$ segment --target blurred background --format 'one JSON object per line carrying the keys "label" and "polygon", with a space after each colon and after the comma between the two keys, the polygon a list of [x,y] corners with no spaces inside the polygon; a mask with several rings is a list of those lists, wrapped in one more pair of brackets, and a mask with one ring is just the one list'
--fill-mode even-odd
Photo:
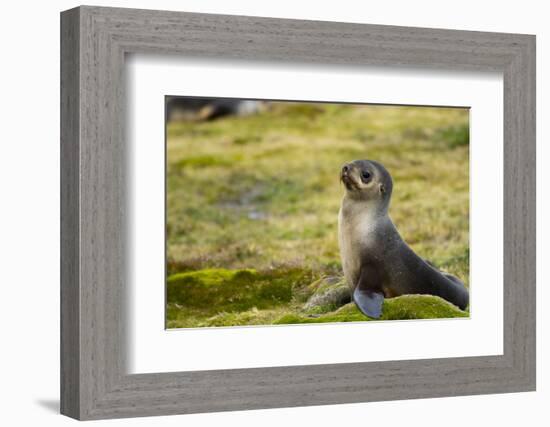
{"label": "blurred background", "polygon": [[[390,215],[405,240],[418,254],[469,284],[469,109],[450,108],[314,103],[175,97],[166,97],[167,137],[167,327],[185,327],[365,320],[349,301],[349,293],[343,285],[337,238],[337,215],[343,192],[339,179],[340,165],[355,159],[370,159],[380,161],[393,175],[394,187]],[[414,300],[401,297],[385,307],[385,318],[455,317],[465,314],[427,297]]]}

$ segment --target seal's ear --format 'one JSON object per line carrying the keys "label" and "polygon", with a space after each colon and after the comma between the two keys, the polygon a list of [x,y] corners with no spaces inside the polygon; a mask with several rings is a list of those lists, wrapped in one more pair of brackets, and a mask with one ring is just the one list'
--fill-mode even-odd
{"label": "seal's ear", "polygon": [[386,188],[385,188],[384,184],[379,184],[379,190],[381,194],[384,194],[386,192]]}
{"label": "seal's ear", "polygon": [[384,299],[384,295],[380,292],[375,291],[368,289],[360,289],[359,286],[354,289],[353,297],[354,301],[361,312],[367,316],[372,318],[379,319],[382,313],[382,307]]}

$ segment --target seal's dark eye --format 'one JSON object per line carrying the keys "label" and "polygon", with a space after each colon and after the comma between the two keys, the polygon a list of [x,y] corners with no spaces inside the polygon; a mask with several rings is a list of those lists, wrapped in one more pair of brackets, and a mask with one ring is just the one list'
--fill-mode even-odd
{"label": "seal's dark eye", "polygon": [[361,172],[361,177],[364,182],[368,181],[371,176],[370,172],[369,172],[365,170]]}

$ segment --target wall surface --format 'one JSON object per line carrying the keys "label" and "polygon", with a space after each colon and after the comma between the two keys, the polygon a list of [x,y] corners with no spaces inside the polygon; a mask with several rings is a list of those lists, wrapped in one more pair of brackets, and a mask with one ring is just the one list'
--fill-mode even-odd
{"label": "wall surface", "polygon": [[[3,368],[0,389],[2,407],[0,418],[3,425],[16,426],[20,425],[65,426],[75,422],[58,414],[59,302],[59,11],[76,6],[77,2],[60,0],[47,2],[6,2],[2,8],[2,59],[0,87],[1,128],[0,135],[0,256],[2,293],[0,313],[2,335],[0,357]],[[265,2],[255,0],[121,1],[96,1],[97,5],[310,19],[537,34],[538,114],[538,261],[538,391],[533,393],[463,397],[227,413],[109,421],[110,425],[124,426],[169,425],[205,426],[232,425],[246,426],[305,425],[325,426],[352,425],[462,426],[486,422],[498,426],[545,425],[549,418],[550,374],[547,363],[550,340],[548,329],[550,310],[544,309],[550,293],[544,286],[550,276],[543,263],[550,255],[549,226],[540,219],[549,216],[548,184],[550,180],[549,147],[541,142],[549,138],[549,124],[542,119],[549,116],[550,32],[545,2],[529,0],[518,2],[463,0],[459,2],[424,1],[405,1],[363,2],[351,0],[332,2],[284,0]]]}

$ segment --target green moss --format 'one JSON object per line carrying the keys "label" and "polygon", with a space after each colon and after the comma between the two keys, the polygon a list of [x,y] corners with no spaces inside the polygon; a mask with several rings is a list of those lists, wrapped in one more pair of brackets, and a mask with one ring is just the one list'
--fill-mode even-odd
{"label": "green moss", "polygon": [[[210,269],[171,275],[168,282],[167,328],[177,328],[255,325],[346,322],[374,320],[363,315],[356,307],[354,303],[345,304],[341,297],[345,284],[342,280],[322,278],[314,281],[310,284],[312,273],[298,269],[283,268],[265,272],[248,269],[236,270]],[[460,310],[453,305],[437,297],[425,295],[406,295],[384,300],[382,320],[421,319],[467,317],[468,313]],[[331,297],[339,295],[336,299]]]}
{"label": "green moss", "polygon": [[[466,312],[462,311],[453,305],[438,297],[427,295],[405,295],[400,297],[385,299],[383,307],[383,314],[379,320],[399,320],[422,319],[448,318],[467,317],[470,315]],[[362,314],[357,308],[353,302],[344,306],[332,313],[323,314],[315,317],[306,315],[296,314],[287,314],[276,320],[274,324],[328,323],[337,322],[368,321],[376,320]]]}
{"label": "green moss", "polygon": [[167,303],[182,310],[199,310],[202,315],[212,315],[227,312],[241,312],[253,309],[267,309],[289,303],[292,299],[294,288],[302,287],[310,281],[311,273],[297,269],[288,269],[273,271],[260,272],[250,269],[231,270],[221,269],[207,269],[197,271],[174,274],[167,279]]}

